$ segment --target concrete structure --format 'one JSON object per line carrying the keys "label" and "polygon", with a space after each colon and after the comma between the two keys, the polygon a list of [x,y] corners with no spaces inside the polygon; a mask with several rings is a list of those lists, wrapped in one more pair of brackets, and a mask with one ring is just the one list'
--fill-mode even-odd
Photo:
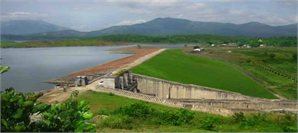
{"label": "concrete structure", "polygon": [[137,87],[140,92],[141,93],[153,95],[161,98],[182,99],[214,99],[235,100],[245,100],[260,99],[258,98],[245,96],[239,93],[234,92],[230,92],[207,87],[200,86],[194,85],[189,85],[176,82],[159,79],[142,75],[134,74],[133,76],[136,78],[138,85]]}
{"label": "concrete structure", "polygon": [[283,111],[298,112],[297,101],[283,100],[278,99],[274,100],[265,99],[254,97],[246,96],[239,93],[226,91],[202,86],[184,84],[160,79],[137,74],[133,74],[127,71],[117,76],[104,76],[98,81],[99,87],[108,88],[111,92],[116,93],[127,95],[129,97],[133,96],[135,98],[141,100],[149,101],[166,105],[184,108],[188,108],[194,110],[218,114],[227,115],[231,114],[235,112],[268,111]]}
{"label": "concrete structure", "polygon": [[89,80],[88,80],[87,76],[77,76],[75,80],[74,81],[74,85],[77,86],[83,86],[87,85]]}
{"label": "concrete structure", "polygon": [[254,111],[263,112],[288,112],[288,111],[297,113],[297,103],[292,101],[275,101],[277,102],[270,101],[265,101],[261,102],[261,101],[238,100],[213,100],[209,99],[193,100],[188,100],[170,99],[160,98],[155,96],[132,92],[133,91],[129,91],[118,89],[108,89],[104,88],[98,86],[98,87],[94,88],[94,91],[106,92],[107,93],[112,93],[116,95],[123,96],[127,97],[144,101],[151,102],[168,106],[172,107],[185,108],[196,111],[200,111],[210,113],[224,115],[231,115],[236,112],[256,112]]}
{"label": "concrete structure", "polygon": [[98,80],[98,84],[101,88],[102,87],[110,89],[114,89],[115,87],[115,78],[117,77],[111,76],[105,76],[107,77],[103,77]]}

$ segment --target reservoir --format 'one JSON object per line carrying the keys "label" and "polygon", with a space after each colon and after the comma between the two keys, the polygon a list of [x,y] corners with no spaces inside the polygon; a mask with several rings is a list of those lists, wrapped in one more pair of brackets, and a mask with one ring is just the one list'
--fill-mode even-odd
{"label": "reservoir", "polygon": [[43,81],[66,75],[72,72],[76,71],[93,66],[106,63],[110,61],[129,56],[129,54],[114,54],[109,51],[111,49],[124,47],[128,46],[102,46],[100,47],[60,47],[38,48],[15,48],[1,49],[1,64],[5,65],[10,67],[9,71],[6,72],[1,75],[1,91],[9,87],[14,87],[16,90],[24,92],[30,92],[50,89],[54,86]]}

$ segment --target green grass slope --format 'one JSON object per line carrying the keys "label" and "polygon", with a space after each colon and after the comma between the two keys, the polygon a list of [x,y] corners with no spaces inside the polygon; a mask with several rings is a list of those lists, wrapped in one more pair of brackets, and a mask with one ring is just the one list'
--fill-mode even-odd
{"label": "green grass slope", "polygon": [[258,97],[265,98],[277,98],[262,86],[258,84],[252,79],[245,75],[237,69],[231,65],[217,60],[212,60],[208,58],[204,57],[196,56],[184,53],[178,49],[172,49],[166,51],[155,57],[132,69],[133,72],[141,74],[174,81],[188,84],[192,84],[206,86],[231,91],[238,92],[245,95]]}
{"label": "green grass slope", "polygon": [[97,132],[121,132],[125,131],[134,132],[205,132],[213,131],[230,132],[248,131],[253,132],[297,132],[297,115],[294,114],[270,113],[236,114],[236,115],[225,117],[217,115],[200,112],[196,112],[184,109],[180,109],[141,101],[111,94],[91,91],[87,91],[79,94],[78,99],[80,100],[84,100],[89,103],[91,110],[94,114],[95,117],[92,119],[96,122]]}

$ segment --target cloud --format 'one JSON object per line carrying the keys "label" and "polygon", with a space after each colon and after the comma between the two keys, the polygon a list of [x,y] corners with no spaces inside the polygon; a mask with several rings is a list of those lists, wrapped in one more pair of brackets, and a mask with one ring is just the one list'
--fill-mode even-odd
{"label": "cloud", "polygon": [[179,2],[177,1],[179,0],[106,0],[107,3],[116,5],[129,8],[133,8],[146,7],[168,7],[173,5]]}
{"label": "cloud", "polygon": [[125,20],[115,24],[116,25],[131,25],[141,23],[143,23],[147,21],[143,19],[139,19],[137,20]]}
{"label": "cloud", "polygon": [[30,12],[9,12],[7,13],[1,13],[1,21],[17,20],[36,20],[43,19],[48,16],[47,15],[47,14],[32,13]]}
{"label": "cloud", "polygon": [[275,25],[282,25],[298,22],[297,13],[297,0],[214,0],[1,0],[1,20],[30,19],[40,19],[64,26],[70,26],[75,29],[87,31],[88,30],[96,30],[115,25],[129,25],[137,23],[141,23],[147,20],[151,20],[160,17],[169,17],[187,19],[195,21],[209,21],[235,23],[244,23],[252,21],[258,21],[264,23]]}

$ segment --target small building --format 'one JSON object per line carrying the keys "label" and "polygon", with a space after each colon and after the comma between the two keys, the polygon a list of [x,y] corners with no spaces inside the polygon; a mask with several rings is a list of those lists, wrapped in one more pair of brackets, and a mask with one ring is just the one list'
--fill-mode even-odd
{"label": "small building", "polygon": [[116,88],[115,87],[115,77],[111,76],[106,76],[97,81],[99,86],[102,87],[112,89]]}
{"label": "small building", "polygon": [[266,47],[266,45],[264,44],[260,44],[259,47]]}
{"label": "small building", "polygon": [[200,48],[199,46],[194,46],[193,48],[193,52],[199,52],[204,51],[204,48]]}
{"label": "small building", "polygon": [[248,44],[245,44],[241,47],[246,48],[250,48],[252,47]]}

